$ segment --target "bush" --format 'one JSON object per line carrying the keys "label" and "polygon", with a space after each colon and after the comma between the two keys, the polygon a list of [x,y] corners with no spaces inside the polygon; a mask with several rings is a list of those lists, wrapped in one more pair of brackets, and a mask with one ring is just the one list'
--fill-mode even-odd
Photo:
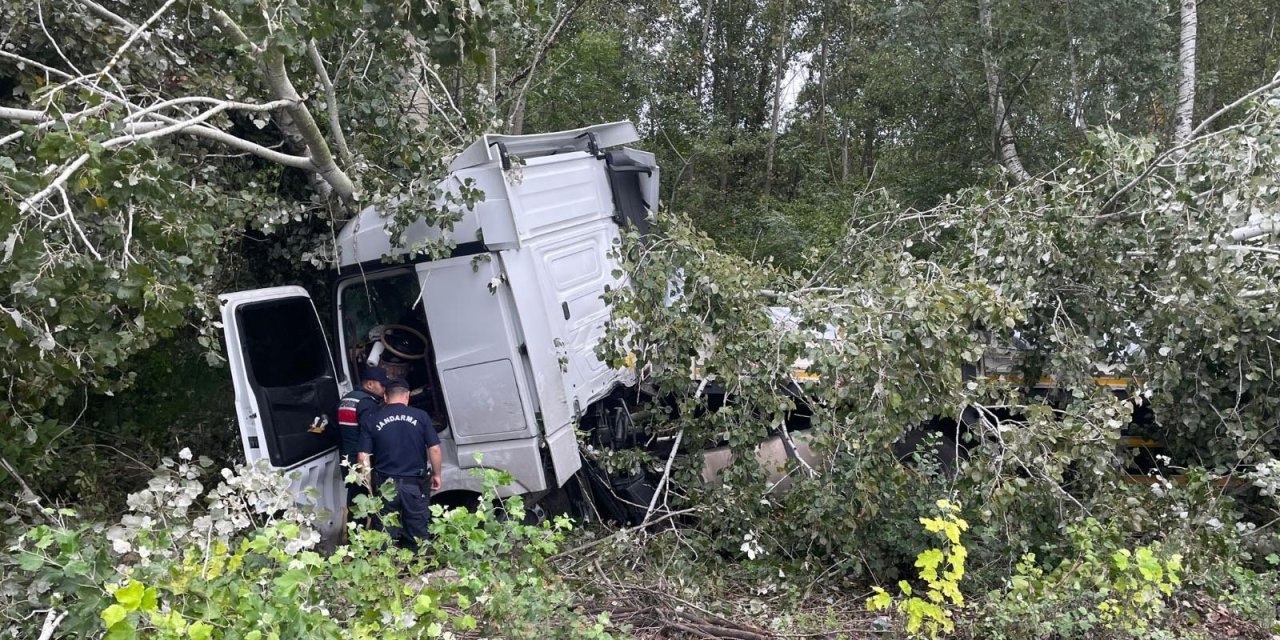
{"label": "bush", "polygon": [[978,617],[990,637],[1003,638],[1047,637],[1080,637],[1098,629],[1107,631],[1110,636],[1148,637],[1150,628],[1166,611],[1168,599],[1181,590],[1183,567],[1181,554],[1171,552],[1159,542],[1130,548],[1114,526],[1104,526],[1091,517],[1083,522],[1068,526],[1072,549],[1070,556],[1047,568],[1039,563],[1035,554],[1025,554],[1002,589],[989,595]]}
{"label": "bush", "polygon": [[[164,638],[435,638],[473,631],[515,637],[607,638],[608,618],[589,618],[574,611],[574,596],[547,570],[546,561],[571,526],[567,518],[532,526],[519,523],[523,508],[517,498],[504,505],[511,518],[501,517],[495,489],[510,479],[492,470],[484,474],[485,496],[476,512],[433,507],[432,542],[418,553],[396,548],[386,533],[351,526],[350,543],[323,555],[312,510],[298,506],[286,476],[262,466],[221,470],[221,482],[206,492],[203,480],[213,464],[184,450],[177,461],[166,458],[148,488],[129,497],[130,511],[115,526],[82,521],[73,510],[45,508],[40,511],[45,523],[27,528],[0,559],[0,601],[9,637],[33,637],[56,619],[60,633],[75,637],[131,638],[141,636]],[[375,499],[364,506],[377,509],[381,502]]]}

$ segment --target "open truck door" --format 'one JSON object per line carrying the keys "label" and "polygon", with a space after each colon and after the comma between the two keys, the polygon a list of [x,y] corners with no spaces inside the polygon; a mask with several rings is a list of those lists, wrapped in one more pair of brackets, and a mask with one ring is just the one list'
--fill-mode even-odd
{"label": "open truck door", "polygon": [[452,437],[457,446],[458,466],[463,469],[482,466],[510,471],[517,486],[512,493],[540,492],[548,488],[539,451],[539,428],[533,392],[524,367],[514,304],[507,287],[500,285],[502,272],[498,263],[486,254],[483,258],[461,257],[417,264],[428,325],[435,349],[435,362],[451,423]]}
{"label": "open truck door", "polygon": [[236,410],[246,462],[251,465],[266,459],[272,467],[292,474],[294,491],[301,502],[317,506],[323,513],[316,524],[322,535],[330,539],[340,529],[344,497],[336,409],[341,395],[330,350],[319,317],[307,292],[302,287],[288,286],[219,295],[227,356],[233,382]]}

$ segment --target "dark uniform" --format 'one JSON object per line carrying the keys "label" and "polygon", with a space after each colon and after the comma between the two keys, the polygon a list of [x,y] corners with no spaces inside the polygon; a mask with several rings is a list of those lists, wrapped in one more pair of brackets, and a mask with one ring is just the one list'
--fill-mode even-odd
{"label": "dark uniform", "polygon": [[[342,398],[339,405],[338,418],[341,440],[341,452],[343,457],[353,468],[357,461],[362,428],[381,407],[381,398],[361,388],[356,388]],[[347,504],[349,508],[354,506],[354,497],[366,491],[360,483],[347,483]],[[348,471],[344,470],[343,475],[347,475]]]}
{"label": "dark uniform", "polygon": [[376,488],[388,480],[395,481],[396,497],[385,506],[384,513],[395,512],[399,514],[400,527],[386,527],[392,537],[408,548],[416,549],[418,541],[427,538],[427,527],[430,515],[428,486],[431,470],[427,449],[441,443],[429,416],[422,410],[401,404],[392,404],[383,408],[362,424],[359,451],[373,456],[373,481]]}

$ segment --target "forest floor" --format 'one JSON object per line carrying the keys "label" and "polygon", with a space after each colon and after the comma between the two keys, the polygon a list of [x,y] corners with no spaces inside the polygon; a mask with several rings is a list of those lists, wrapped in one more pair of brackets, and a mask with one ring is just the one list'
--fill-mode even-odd
{"label": "forest floor", "polygon": [[[720,555],[695,551],[684,530],[668,529],[655,535],[635,535],[633,530],[607,536],[589,550],[556,558],[556,571],[580,593],[583,610],[593,616],[607,614],[615,630],[627,638],[721,638],[741,640],[904,638],[901,620],[895,615],[869,611],[866,602],[873,593],[868,586],[838,586],[832,578],[835,567],[818,570],[816,576],[790,577],[781,569],[771,569],[769,575]],[[1229,606],[1205,594],[1188,592],[1174,600],[1150,636],[1203,640],[1280,640],[1280,635],[1232,611]],[[970,640],[992,640],[968,629],[975,626],[965,616],[977,615],[987,594],[977,591],[967,595],[970,605],[957,616],[955,633],[947,637]],[[1101,632],[1089,638],[1136,637],[1131,633],[1118,635]],[[1027,637],[1052,637],[1029,630]]]}
{"label": "forest floor", "polygon": [[[631,638],[668,638],[675,637],[756,640],[790,639],[843,640],[907,637],[901,633],[901,623],[892,617],[866,610],[864,595],[826,591],[812,593],[797,602],[788,602],[782,597],[773,600],[756,593],[723,594],[715,601],[691,601],[679,595],[680,589],[668,585],[612,584],[613,595],[596,601],[585,609],[590,614],[607,613],[611,621]],[[1243,619],[1225,606],[1203,594],[1180,602],[1169,614],[1162,629],[1168,637],[1211,640],[1276,640],[1280,637],[1251,621]],[[966,621],[960,617],[953,638],[979,640],[979,636],[967,631]],[[1090,638],[1134,637],[1130,634],[1116,636],[1103,632]]]}

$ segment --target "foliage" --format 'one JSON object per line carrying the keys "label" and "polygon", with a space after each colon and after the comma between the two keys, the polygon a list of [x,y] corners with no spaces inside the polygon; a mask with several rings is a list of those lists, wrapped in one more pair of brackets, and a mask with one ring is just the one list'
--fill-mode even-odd
{"label": "foliage", "polygon": [[1071,542],[1070,554],[1049,570],[1040,565],[1034,553],[1023,556],[1002,590],[990,595],[984,603],[985,610],[977,615],[990,637],[1072,637],[1091,634],[1098,628],[1113,634],[1148,638],[1150,626],[1158,622],[1166,610],[1168,601],[1181,592],[1183,567],[1181,554],[1168,551],[1159,541],[1136,547],[1127,547],[1117,529],[1090,518],[1067,527]]}
{"label": "foliage", "polygon": [[[276,638],[306,636],[332,638],[421,638],[476,631],[516,638],[546,637],[551,628],[555,637],[606,638],[607,617],[589,618],[573,613],[574,597],[548,569],[545,560],[556,551],[571,523],[562,518],[536,527],[500,515],[495,491],[505,479],[495,472],[486,474],[484,499],[477,511],[434,509],[430,550],[418,554],[394,547],[385,533],[352,526],[350,543],[323,554],[310,510],[297,506],[289,478],[267,468],[222,469],[220,483],[207,491],[204,483],[212,462],[184,450],[177,461],[166,459],[147,489],[129,497],[131,511],[112,527],[80,519],[72,509],[41,509],[45,523],[29,528],[14,541],[3,561],[3,601],[8,634],[34,633],[46,620],[39,613],[64,614],[59,631],[83,638],[105,632],[108,638]],[[522,509],[518,500],[506,506],[507,514],[518,517]],[[365,502],[365,508],[379,509],[380,500]]]}
{"label": "foliage", "polygon": [[[1045,181],[1011,190],[970,189],[930,210],[903,210],[879,198],[829,253],[807,256],[802,269],[787,270],[734,257],[670,214],[650,237],[623,243],[634,287],[614,294],[616,317],[605,352],[618,363],[628,355],[669,410],[649,427],[661,435],[682,432],[692,448],[726,445],[735,457],[716,482],[703,485],[692,467],[675,476],[710,513],[698,526],[721,552],[736,557],[740,540],[751,534],[751,556],[791,570],[832,565],[836,581],[885,574],[909,565],[907,524],[919,518],[929,488],[965,495],[973,526],[969,553],[985,565],[1012,566],[1028,553],[1057,559],[1075,553],[1061,524],[1097,515],[1122,528],[1116,546],[1136,551],[1164,538],[1161,575],[1196,576],[1195,589],[1224,595],[1256,593],[1271,570],[1260,563],[1276,542],[1264,526],[1278,515],[1270,500],[1223,500],[1220,487],[1247,479],[1266,491],[1277,446],[1273,345],[1280,330],[1274,311],[1275,249],[1231,236],[1236,229],[1274,225],[1276,137],[1280,97],[1261,91],[1248,112],[1220,131],[1203,130],[1182,148],[1161,148],[1156,141],[1099,129],[1078,161]],[[1174,461],[1203,460],[1209,470],[1183,469],[1183,490],[1134,488],[1125,475],[1135,452],[1122,447],[1125,434],[1143,434],[1163,441]],[[769,436],[804,444],[815,457],[786,463],[788,493],[778,493],[755,462],[754,446]],[[922,428],[944,437],[933,453],[949,453],[949,465],[903,467],[895,449]],[[1122,597],[1149,602],[1162,583],[1134,581],[1147,575],[1129,565]],[[1121,393],[1096,383],[1098,375],[1130,381]],[[1013,365],[1001,373],[986,369],[1000,353]],[[1269,608],[1248,605],[1265,620]]]}
{"label": "foliage", "polygon": [[[945,542],[945,549],[933,548],[920,552],[914,566],[919,569],[919,579],[926,585],[922,597],[916,594],[910,583],[905,580],[899,582],[900,596],[897,600],[881,587],[873,587],[875,595],[867,599],[868,610],[875,611],[897,609],[905,620],[905,630],[909,635],[934,637],[954,631],[954,617],[949,605],[963,609],[965,602],[958,585],[964,575],[967,550],[961,541],[961,533],[969,528],[967,522],[958,517],[960,507],[945,500],[938,500],[937,505],[940,515],[934,518],[921,518],[920,522],[928,532],[940,534]],[[947,569],[941,571],[945,561]]]}
{"label": "foliage", "polygon": [[[686,572],[721,575],[685,558],[730,557],[743,574],[798,599],[815,584],[889,584],[921,559],[936,495],[964,495],[972,582],[992,591],[979,622],[1008,636],[1045,623],[1060,635],[1132,623],[1157,634],[1175,588],[1272,625],[1280,543],[1275,535],[1280,396],[1275,377],[1277,250],[1272,242],[1231,232],[1280,225],[1280,94],[1258,91],[1237,110],[1215,113],[1273,78],[1277,57],[1274,2],[1230,0],[1203,7],[1198,133],[1186,146],[1167,145],[1175,43],[1166,6],[1135,0],[990,3],[995,27],[986,34],[967,3],[922,1],[441,2],[424,7],[381,2],[203,2],[61,3],[0,1],[0,325],[8,391],[0,403],[0,461],[32,476],[39,491],[114,506],[115,483],[141,480],[115,467],[107,446],[140,456],[191,436],[218,441],[217,408],[197,420],[187,399],[148,399],[167,380],[198,381],[192,339],[217,363],[216,291],[286,281],[317,284],[333,258],[333,231],[368,204],[395,215],[397,229],[420,218],[443,225],[482,196],[464,184],[437,184],[450,157],[477,132],[515,127],[519,111],[528,132],[634,118],[663,165],[663,218],[652,236],[622,246],[633,287],[611,294],[618,312],[602,351],[619,365],[632,353],[659,405],[644,426],[657,435],[683,434],[682,451],[727,446],[734,462],[715,482],[703,482],[696,461],[682,459],[669,486],[705,516],[681,535]],[[183,459],[135,499],[120,526],[94,524],[93,505],[15,513],[40,519],[4,564],[6,612],[16,619],[52,605],[79,634],[112,628],[219,636],[222,614],[244,606],[281,634],[472,632],[531,635],[569,618],[569,634],[600,634],[607,623],[569,612],[574,600],[545,564],[561,531],[524,527],[490,509],[437,513],[437,561],[389,551],[384,536],[362,531],[334,559],[317,556],[306,515],[283,498],[281,483],[244,468],[207,493],[198,463]],[[1042,177],[1010,189],[995,161],[984,53],[993,61],[1025,163]],[[1164,443],[1148,487],[1123,482],[1136,457],[1121,437],[1141,434]],[[765,437],[815,452],[813,460],[760,470],[752,450]],[[458,576],[401,591],[399,576],[447,563]],[[653,462],[644,452],[604,453],[606,467],[630,470]],[[988,355],[1013,348],[1015,367],[1003,375],[981,376]],[[1122,395],[1095,385],[1097,374],[1129,381]],[[1226,493],[1242,479],[1262,495]],[[216,594],[189,587],[199,578],[220,586]],[[431,256],[449,247],[432,243],[410,249]]]}
{"label": "foliage", "polygon": [[[265,10],[255,3],[148,1],[107,8],[96,3],[0,2],[0,152],[0,321],[5,378],[13,381],[0,405],[5,418],[2,454],[25,472],[37,459],[31,445],[50,448],[66,406],[84,393],[119,393],[136,379],[129,360],[192,326],[213,365],[219,361],[216,294],[238,284],[284,277],[319,284],[324,278],[313,269],[333,263],[335,231],[357,211],[371,204],[394,216],[393,229],[424,218],[448,227],[460,208],[483,197],[467,184],[438,185],[450,158],[477,131],[495,126],[495,87],[464,79],[466,68],[494,63],[486,52],[539,26],[539,2],[447,2],[409,13],[403,4],[371,2],[284,2]],[[408,248],[433,255],[448,248],[444,242]],[[245,273],[283,264],[284,273]],[[512,64],[525,54],[513,45]],[[463,100],[463,92],[473,90],[479,99]]]}

